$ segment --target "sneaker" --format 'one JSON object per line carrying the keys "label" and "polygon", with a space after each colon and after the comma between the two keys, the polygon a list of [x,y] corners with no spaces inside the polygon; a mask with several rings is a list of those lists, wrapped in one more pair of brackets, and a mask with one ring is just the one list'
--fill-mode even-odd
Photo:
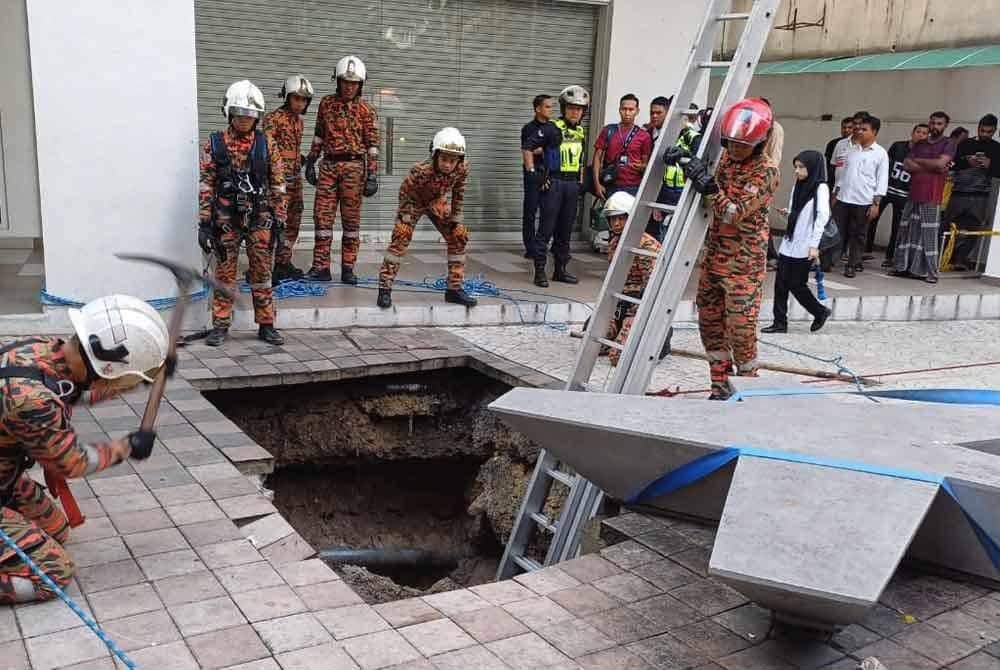
{"label": "sneaker", "polygon": [[222,345],[226,339],[228,334],[228,328],[217,327],[212,329],[205,340],[205,345],[213,347],[217,347]]}
{"label": "sneaker", "polygon": [[767,334],[779,334],[788,332],[787,328],[787,324],[782,324],[774,323],[769,326],[762,329],[761,332]]}
{"label": "sneaker", "polygon": [[352,285],[358,285],[358,279],[353,270],[353,267],[347,266],[342,266],[341,273],[341,283]]}
{"label": "sneaker", "polygon": [[284,344],[284,340],[280,333],[274,327],[272,324],[260,324],[258,332],[258,339],[275,346],[280,346]]}
{"label": "sneaker", "polygon": [[861,263],[857,263],[859,264],[855,264],[854,268],[856,272],[860,272],[859,273],[864,271],[864,265]]}
{"label": "sneaker", "polygon": [[473,307],[478,304],[477,300],[471,296],[463,289],[447,289],[445,292],[445,301],[449,303],[459,304],[468,307]]}
{"label": "sneaker", "polygon": [[329,268],[319,269],[314,266],[303,276],[304,281],[317,282],[331,282],[332,278],[331,273]]}
{"label": "sneaker", "polygon": [[392,304],[391,293],[391,289],[386,289],[380,288],[378,292],[377,302],[376,303],[378,307],[385,309],[389,308]]}
{"label": "sneaker", "polygon": [[828,308],[824,308],[824,312],[820,316],[814,317],[813,323],[811,324],[810,329],[811,332],[815,332],[821,329],[832,314],[832,310]]}

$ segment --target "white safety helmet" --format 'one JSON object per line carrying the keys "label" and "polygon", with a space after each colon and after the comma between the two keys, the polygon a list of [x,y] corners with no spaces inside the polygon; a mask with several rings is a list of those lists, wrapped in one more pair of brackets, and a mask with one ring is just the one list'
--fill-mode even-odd
{"label": "white safety helmet", "polygon": [[226,92],[222,105],[222,111],[228,120],[233,115],[259,118],[263,115],[265,107],[264,97],[259,88],[248,80],[241,80],[230,85]]}
{"label": "white safety helmet", "polygon": [[279,96],[282,100],[286,100],[288,95],[295,94],[311,100],[314,95],[314,91],[313,87],[307,78],[300,74],[290,76],[284,80]]}
{"label": "white safety helmet", "polygon": [[348,55],[339,60],[336,66],[333,79],[343,79],[346,81],[355,81],[363,83],[366,81],[366,67],[362,60],[356,56]]}
{"label": "white safety helmet", "polygon": [[563,89],[558,96],[559,101],[561,105],[571,104],[585,107],[589,107],[590,103],[590,94],[586,89],[578,85],[572,85]]}
{"label": "white safety helmet", "polygon": [[441,151],[464,157],[466,153],[466,141],[464,137],[458,129],[453,127],[446,127],[435,133],[431,146],[431,154]]}
{"label": "white safety helmet", "polygon": [[94,371],[101,378],[112,380],[132,374],[150,382],[164,362],[168,352],[169,337],[167,327],[160,315],[154,308],[144,301],[131,296],[118,294],[98,298],[77,309],[69,309],[68,314],[76,334]]}
{"label": "white safety helmet", "polygon": [[625,191],[617,191],[608,198],[604,205],[603,212],[606,217],[624,215],[628,215],[632,210],[634,206],[636,198],[632,195]]}

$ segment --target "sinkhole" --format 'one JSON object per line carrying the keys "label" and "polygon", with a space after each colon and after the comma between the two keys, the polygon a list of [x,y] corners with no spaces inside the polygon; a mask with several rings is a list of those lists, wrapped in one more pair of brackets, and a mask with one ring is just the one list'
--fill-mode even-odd
{"label": "sinkhole", "polygon": [[291,386],[205,392],[205,396],[275,458],[275,471],[266,477],[263,485],[274,492],[274,504],[291,525],[371,604],[490,582],[495,578],[496,569],[539,451],[524,437],[510,430],[489,412],[487,405],[511,387],[467,367]]}

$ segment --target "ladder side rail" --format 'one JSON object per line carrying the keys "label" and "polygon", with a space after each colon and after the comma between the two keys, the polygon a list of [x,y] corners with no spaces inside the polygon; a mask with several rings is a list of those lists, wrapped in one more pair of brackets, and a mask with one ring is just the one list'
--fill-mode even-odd
{"label": "ladder side rail", "polygon": [[543,449],[538,455],[533,473],[527,487],[498,568],[497,580],[510,578],[521,571],[513,559],[514,555],[522,555],[526,549],[534,526],[531,514],[542,509],[550,489],[552,481],[547,474],[547,470],[558,466],[558,460]]}

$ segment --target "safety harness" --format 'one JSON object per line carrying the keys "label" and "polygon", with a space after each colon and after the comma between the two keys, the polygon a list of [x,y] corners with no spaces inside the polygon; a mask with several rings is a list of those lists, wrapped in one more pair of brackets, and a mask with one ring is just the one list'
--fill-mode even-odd
{"label": "safety harness", "polygon": [[249,153],[246,167],[243,171],[235,169],[225,142],[223,130],[210,134],[210,146],[212,158],[218,173],[216,184],[216,207],[220,207],[220,197],[230,201],[235,214],[250,215],[265,211],[268,180],[269,158],[267,142],[263,132],[254,131],[254,140]]}

